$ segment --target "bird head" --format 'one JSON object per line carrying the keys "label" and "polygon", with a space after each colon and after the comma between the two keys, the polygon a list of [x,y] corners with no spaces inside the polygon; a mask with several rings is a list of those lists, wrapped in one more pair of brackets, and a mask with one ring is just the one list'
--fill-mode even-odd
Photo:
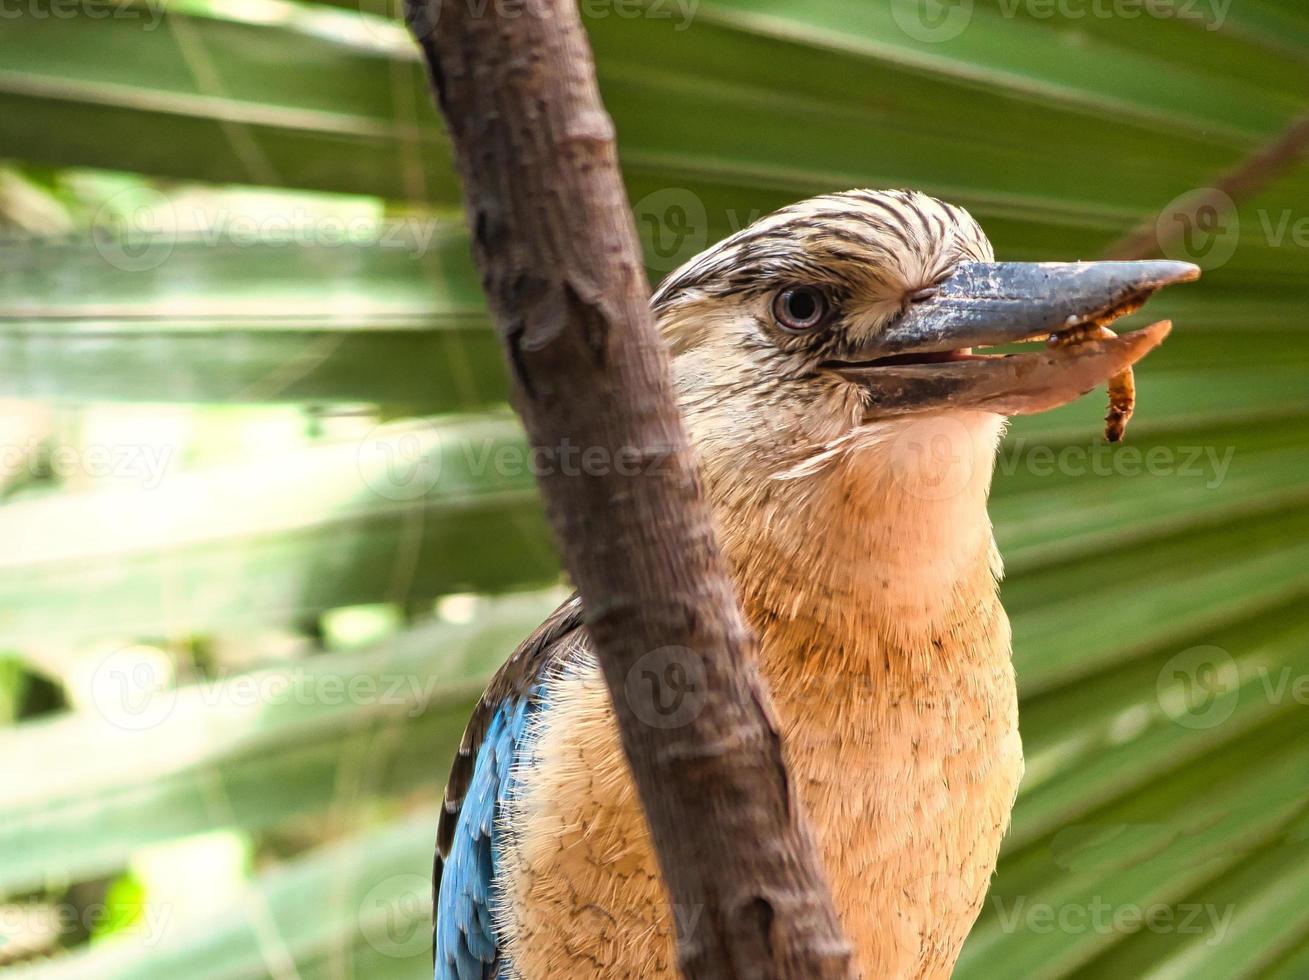
{"label": "bird head", "polygon": [[671,352],[680,400],[711,493],[722,510],[764,506],[776,517],[798,512],[810,528],[820,517],[804,501],[826,508],[852,497],[885,521],[963,500],[984,503],[1004,417],[1056,408],[1105,383],[1161,342],[1166,324],[1115,339],[1006,355],[979,354],[979,348],[1039,338],[1082,324],[1100,326],[1134,309],[1162,285],[1196,278],[1198,268],[1171,261],[1064,263],[996,262],[986,234],[966,210],[914,192],[857,190],[808,199],[770,214],[687,262],[661,282],[651,303]]}

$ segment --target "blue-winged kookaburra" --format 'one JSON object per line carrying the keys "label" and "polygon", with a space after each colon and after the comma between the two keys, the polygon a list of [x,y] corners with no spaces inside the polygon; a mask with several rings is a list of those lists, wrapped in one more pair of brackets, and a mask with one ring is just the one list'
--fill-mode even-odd
{"label": "blue-winged kookaburra", "polygon": [[[673,359],[675,383],[721,543],[741,602],[760,642],[760,666],[771,690],[792,778],[806,809],[860,977],[947,977],[983,901],[1023,768],[1008,620],[996,594],[1000,563],[985,506],[1005,416],[1047,410],[1075,399],[1131,365],[1162,340],[1168,326],[1006,356],[972,354],[971,348],[1041,337],[1076,326],[1097,327],[1134,308],[1160,286],[1195,278],[1195,267],[1167,261],[1058,264],[997,263],[984,232],[966,211],[916,193],[853,191],[806,200],[767,216],[688,262],[662,282],[651,303]],[[435,978],[670,978],[676,976],[675,932],[643,817],[576,597],[563,605],[512,654],[478,705],[449,776],[436,859]]]}

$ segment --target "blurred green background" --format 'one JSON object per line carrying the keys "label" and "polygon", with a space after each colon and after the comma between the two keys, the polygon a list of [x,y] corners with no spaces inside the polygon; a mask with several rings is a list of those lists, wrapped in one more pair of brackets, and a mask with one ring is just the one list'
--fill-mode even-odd
{"label": "blurred green background", "polygon": [[[0,907],[0,972],[7,978],[416,978],[429,975],[430,857],[441,787],[468,710],[490,672],[563,593],[465,242],[449,155],[413,46],[386,0],[336,6],[266,0],[6,0],[0,10]],[[1028,771],[994,889],[958,968],[958,977],[1309,977],[1309,163],[1277,144],[1309,108],[1309,11],[1300,0],[850,0],[589,0],[583,5],[652,277],[778,204],[850,186],[912,186],[971,208],[1006,259],[1088,259],[1123,250],[1191,259],[1207,267],[1204,282],[1160,296],[1150,313],[1176,317],[1175,335],[1139,369],[1140,409],[1124,447],[1100,443],[1101,395],[1014,425],[999,460],[992,510],[1006,563]],[[1259,154],[1252,179],[1228,180]]]}

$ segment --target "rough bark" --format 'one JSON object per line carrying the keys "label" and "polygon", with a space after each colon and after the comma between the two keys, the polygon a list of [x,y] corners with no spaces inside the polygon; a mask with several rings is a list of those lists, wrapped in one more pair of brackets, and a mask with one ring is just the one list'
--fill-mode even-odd
{"label": "rough bark", "polygon": [[850,959],[798,800],[788,781],[776,724],[755,665],[754,645],[720,556],[672,392],[667,359],[649,312],[647,283],[617,163],[613,126],[600,101],[590,49],[571,0],[410,0],[409,15],[452,139],[482,281],[511,368],[514,402],[545,472],[537,474],[557,541],[580,592],[675,914],[683,974],[696,978],[833,978],[850,976]]}

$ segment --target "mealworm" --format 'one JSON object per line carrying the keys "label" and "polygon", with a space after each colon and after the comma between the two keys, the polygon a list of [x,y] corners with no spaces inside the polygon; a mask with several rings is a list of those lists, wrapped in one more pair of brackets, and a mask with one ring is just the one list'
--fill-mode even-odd
{"label": "mealworm", "polygon": [[[1134,412],[1136,395],[1133,369],[1129,366],[1109,379],[1107,383],[1108,411],[1105,417],[1104,436],[1109,443],[1117,443],[1122,440],[1128,423]],[[1054,346],[1064,346],[1094,339],[1104,340],[1117,338],[1117,334],[1107,326],[1085,325],[1050,336],[1049,342]]]}
{"label": "mealworm", "polygon": [[1107,388],[1108,394],[1108,412],[1105,417],[1105,438],[1110,444],[1122,441],[1128,423],[1134,412],[1136,397],[1134,373],[1130,366],[1109,379]]}

